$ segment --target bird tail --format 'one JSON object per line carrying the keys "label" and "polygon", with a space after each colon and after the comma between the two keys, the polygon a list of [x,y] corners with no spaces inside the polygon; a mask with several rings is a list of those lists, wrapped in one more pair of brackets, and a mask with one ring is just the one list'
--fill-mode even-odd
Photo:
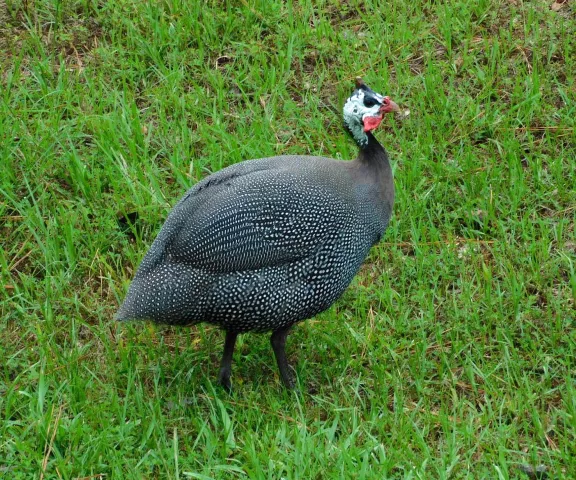
{"label": "bird tail", "polygon": [[131,311],[130,307],[127,303],[126,299],[121,305],[117,312],[114,315],[114,320],[121,322],[123,322],[135,319],[136,317]]}
{"label": "bird tail", "polygon": [[126,297],[115,314],[114,316],[114,320],[121,322],[140,319],[146,319],[151,318],[146,313],[144,306],[138,299],[140,296],[141,287],[135,285],[136,279],[130,286],[128,293]]}
{"label": "bird tail", "polygon": [[183,292],[177,292],[178,286],[170,281],[159,283],[150,280],[150,277],[135,278],[131,284],[127,295],[124,301],[115,315],[115,319],[122,322],[132,320],[151,320],[164,323],[171,323],[170,320],[177,311],[181,311],[182,305],[175,304],[174,300],[177,295]]}
{"label": "bird tail", "polygon": [[114,317],[118,321],[141,320],[152,320],[159,323],[178,324],[184,321],[190,322],[194,319],[184,317],[194,316],[203,312],[197,311],[198,297],[202,295],[207,282],[199,272],[182,265],[162,265],[151,272],[137,273],[129,288],[127,296]]}

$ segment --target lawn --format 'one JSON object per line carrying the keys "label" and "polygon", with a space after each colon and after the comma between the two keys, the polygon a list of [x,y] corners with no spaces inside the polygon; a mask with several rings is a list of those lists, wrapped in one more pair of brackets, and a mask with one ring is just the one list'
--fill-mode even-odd
{"label": "lawn", "polygon": [[[526,0],[434,1],[270,1],[0,0],[0,477],[14,479],[250,478],[285,479],[441,479],[576,478],[576,4]],[[298,391],[285,391],[280,382],[267,335],[241,335],[234,357],[231,396],[216,384],[224,334],[208,324],[178,330],[144,323],[118,324],[112,318],[140,261],[172,207],[185,190],[210,173],[245,159],[289,153],[355,158],[357,147],[343,130],[341,109],[356,76],[412,112],[404,122],[388,117],[376,135],[390,152],[398,199],[389,229],[345,294],[330,310],[294,328],[286,348],[298,378]]]}

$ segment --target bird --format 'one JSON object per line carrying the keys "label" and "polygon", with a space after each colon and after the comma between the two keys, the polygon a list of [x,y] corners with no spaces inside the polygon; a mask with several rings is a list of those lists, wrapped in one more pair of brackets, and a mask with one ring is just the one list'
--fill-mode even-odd
{"label": "bird", "polygon": [[270,340],[282,382],[289,390],[296,386],[286,357],[285,346],[288,334],[293,326],[326,310],[341,296],[359,270],[373,245],[381,239],[391,218],[395,196],[392,170],[387,153],[373,133],[387,113],[400,112],[398,105],[388,97],[375,92],[358,76],[355,87],[343,108],[344,126],[358,145],[359,151],[356,159],[350,161],[314,156],[286,155],[242,161],[211,174],[189,189],[173,208],[135,273],[125,298],[115,316],[118,321],[151,320],[157,323],[186,326],[205,322],[216,325],[225,332],[224,348],[217,382],[230,392],[233,353],[238,335],[248,332],[271,333]]}

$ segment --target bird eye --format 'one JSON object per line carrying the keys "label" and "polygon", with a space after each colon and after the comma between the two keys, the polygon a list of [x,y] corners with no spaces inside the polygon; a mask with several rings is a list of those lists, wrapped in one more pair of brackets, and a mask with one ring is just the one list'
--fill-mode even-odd
{"label": "bird eye", "polygon": [[368,108],[372,107],[378,103],[377,100],[372,97],[364,97],[364,106]]}

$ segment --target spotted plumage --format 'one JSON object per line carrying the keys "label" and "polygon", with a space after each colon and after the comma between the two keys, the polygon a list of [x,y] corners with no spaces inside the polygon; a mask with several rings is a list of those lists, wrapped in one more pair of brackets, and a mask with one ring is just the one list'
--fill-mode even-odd
{"label": "spotted plumage", "polygon": [[211,175],[190,189],[173,209],[136,273],[126,298],[116,316],[118,320],[145,319],[182,326],[205,321],[219,326],[228,333],[219,381],[230,388],[230,363],[237,333],[273,331],[272,342],[284,384],[290,386],[292,381],[288,371],[284,351],[284,344],[288,330],[294,323],[309,318],[326,309],[341,295],[357,272],[372,245],[378,241],[388,224],[393,204],[393,182],[386,153],[367,129],[363,128],[364,142],[354,136],[355,124],[376,125],[384,112],[384,98],[361,84],[344,107],[345,124],[361,147],[358,159],[352,162],[338,161],[321,157],[283,156],[246,161],[229,167]]}

